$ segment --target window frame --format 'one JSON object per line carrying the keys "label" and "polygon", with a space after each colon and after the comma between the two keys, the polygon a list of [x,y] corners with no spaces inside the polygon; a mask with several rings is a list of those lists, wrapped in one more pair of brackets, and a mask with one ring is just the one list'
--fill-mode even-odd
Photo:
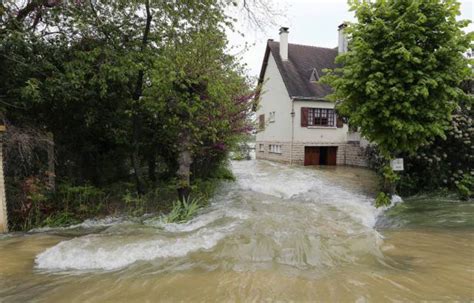
{"label": "window frame", "polygon": [[277,154],[282,154],[282,145],[278,144],[269,144],[268,148],[268,152],[270,153]]}
{"label": "window frame", "polygon": [[276,111],[275,113],[275,111],[271,111],[270,113],[269,111],[269,122],[271,123],[275,122]]}
{"label": "window frame", "polygon": [[308,121],[307,126],[310,127],[317,127],[334,128],[337,126],[336,123],[336,114],[335,109],[329,108],[308,108]]}

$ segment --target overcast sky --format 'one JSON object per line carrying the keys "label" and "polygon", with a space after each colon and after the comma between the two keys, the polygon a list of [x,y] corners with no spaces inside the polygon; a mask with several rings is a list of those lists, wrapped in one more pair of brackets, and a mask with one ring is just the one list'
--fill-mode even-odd
{"label": "overcast sky", "polygon": [[[347,0],[271,0],[276,8],[284,12],[284,17],[276,18],[276,25],[271,26],[267,26],[264,32],[247,27],[245,22],[239,22],[236,27],[240,31],[245,32],[245,37],[242,37],[235,33],[229,35],[230,43],[236,47],[231,52],[242,56],[242,61],[247,64],[248,72],[250,76],[258,76],[261,66],[264,54],[267,39],[279,40],[278,31],[281,26],[286,26],[290,28],[289,43],[293,43],[311,45],[325,47],[337,47],[337,26],[344,21],[354,21],[353,13],[348,11]],[[466,19],[473,20],[474,0],[465,0],[461,1],[462,19]],[[248,51],[242,52],[244,43],[249,43]],[[471,24],[468,30],[474,32],[474,25]]]}

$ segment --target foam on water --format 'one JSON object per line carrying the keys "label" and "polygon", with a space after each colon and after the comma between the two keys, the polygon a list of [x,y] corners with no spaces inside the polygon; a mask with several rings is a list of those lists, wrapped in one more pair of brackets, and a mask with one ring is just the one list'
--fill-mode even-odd
{"label": "foam on water", "polygon": [[[36,261],[37,268],[51,270],[111,270],[125,267],[138,261],[148,261],[158,259],[182,258],[193,252],[205,251],[225,260],[238,260],[234,268],[244,268],[253,264],[277,262],[291,266],[327,266],[354,259],[353,253],[370,254],[377,253],[381,238],[373,228],[379,211],[373,205],[373,199],[327,180],[316,170],[310,170],[266,162],[252,161],[232,162],[232,168],[238,181],[222,188],[211,204],[198,216],[185,224],[166,224],[159,219],[144,219],[141,229],[134,225],[124,225],[125,220],[88,221],[72,228],[84,228],[101,225],[110,227],[100,233],[80,237],[62,242],[38,255]],[[216,252],[212,252],[221,241],[225,243]]]}
{"label": "foam on water", "polygon": [[72,269],[81,270],[91,270],[98,269],[111,270],[118,269],[139,261],[147,261],[162,258],[171,258],[182,257],[193,251],[210,249],[216,245],[233,227],[232,225],[222,229],[204,229],[199,231],[194,234],[174,239],[169,239],[162,237],[145,240],[141,239],[135,240],[122,237],[115,237],[108,235],[90,235],[62,242],[38,255],[35,261],[38,268],[43,269],[66,270]]}
{"label": "foam on water", "polygon": [[246,161],[246,162],[233,162],[233,171],[237,176],[238,182],[241,188],[279,197],[286,199],[296,197],[311,201],[316,204],[327,204],[339,208],[341,211],[349,213],[352,217],[368,227],[374,227],[377,216],[381,213],[373,206],[373,199],[364,195],[350,191],[338,185],[330,183],[320,176],[313,170],[297,170],[293,168],[269,162],[265,162]]}
{"label": "foam on water", "polygon": [[119,224],[129,224],[133,221],[128,220],[124,217],[107,217],[100,219],[87,219],[81,223],[68,226],[64,227],[46,227],[36,228],[29,231],[35,233],[39,232],[58,231],[62,230],[81,229],[90,229],[108,227],[113,226]]}
{"label": "foam on water", "polygon": [[247,219],[249,215],[244,212],[245,211],[240,212],[230,209],[223,209],[219,207],[213,207],[208,213],[204,213],[189,221],[185,223],[166,223],[160,218],[155,218],[147,220],[143,223],[146,225],[161,228],[169,232],[178,233],[195,231],[209,225],[214,222],[220,219],[226,218],[239,219]]}

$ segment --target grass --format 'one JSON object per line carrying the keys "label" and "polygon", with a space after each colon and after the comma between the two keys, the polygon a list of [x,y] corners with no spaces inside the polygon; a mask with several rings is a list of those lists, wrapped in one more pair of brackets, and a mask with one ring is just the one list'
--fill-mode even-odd
{"label": "grass", "polygon": [[163,217],[163,221],[166,223],[183,223],[188,221],[194,217],[197,213],[203,206],[203,200],[200,198],[189,198],[182,200],[177,200],[173,202],[173,206],[171,210],[168,214]]}

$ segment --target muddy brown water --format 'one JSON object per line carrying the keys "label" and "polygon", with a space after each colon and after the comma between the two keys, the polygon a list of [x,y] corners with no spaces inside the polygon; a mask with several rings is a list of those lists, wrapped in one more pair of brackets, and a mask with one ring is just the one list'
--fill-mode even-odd
{"label": "muddy brown water", "polygon": [[44,229],[25,233],[0,236],[0,302],[6,302],[308,302],[363,302],[452,301],[469,302],[474,300],[474,206],[469,203],[422,197],[403,202],[386,211],[373,208],[375,177],[369,170],[342,167],[324,168],[289,167],[268,162],[244,161],[231,163],[238,181],[223,185],[209,207],[203,209],[197,217],[185,224],[163,224],[158,217],[128,218],[113,218],[87,221],[79,225],[61,229]]}

